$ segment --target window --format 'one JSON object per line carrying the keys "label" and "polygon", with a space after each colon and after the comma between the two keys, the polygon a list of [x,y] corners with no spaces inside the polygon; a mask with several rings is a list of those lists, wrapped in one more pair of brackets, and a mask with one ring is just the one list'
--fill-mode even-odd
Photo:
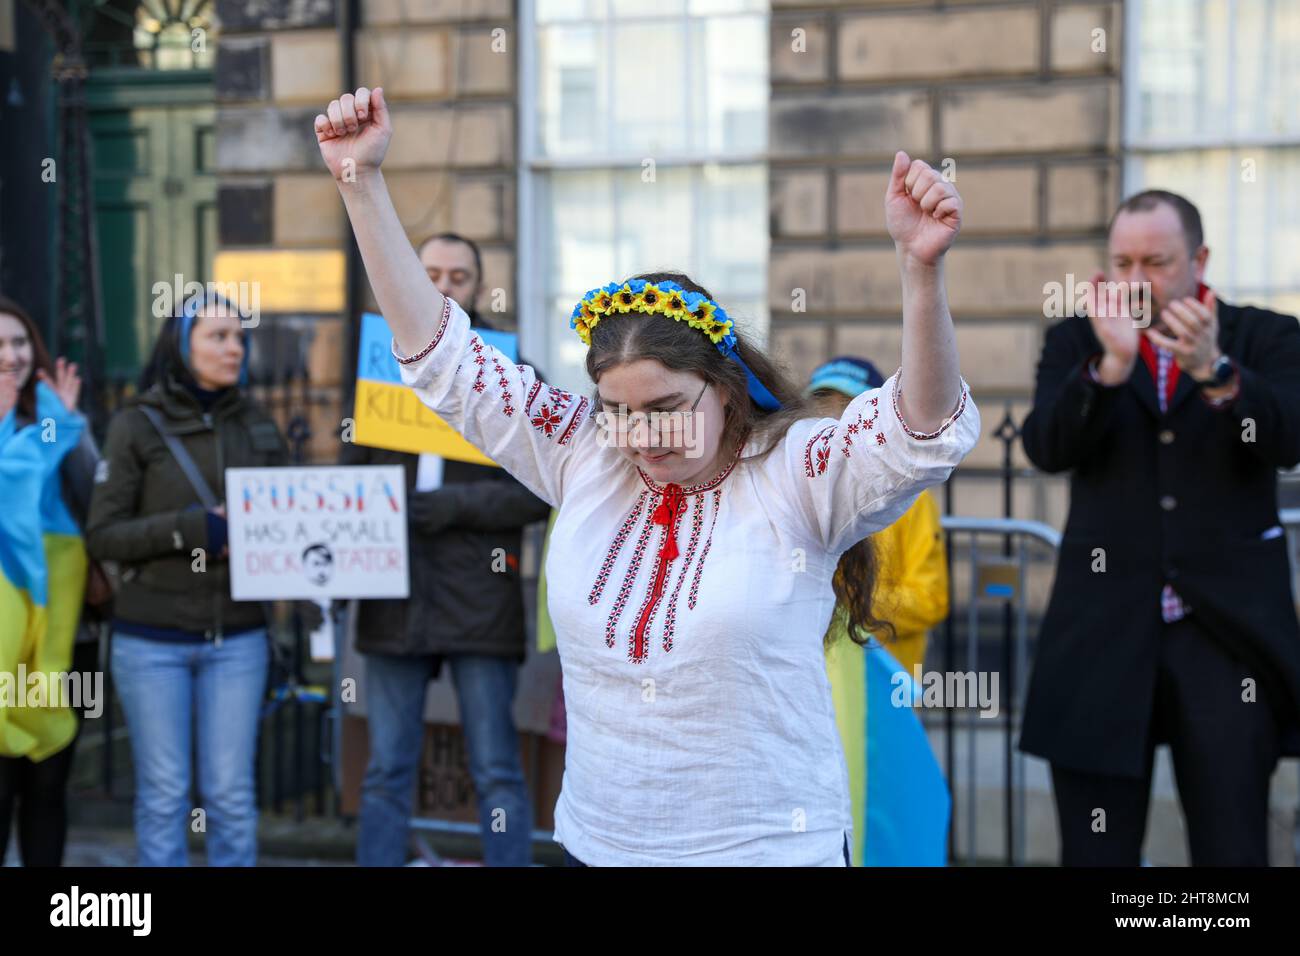
{"label": "window", "polygon": [[213,21],[215,4],[208,0],[102,0],[93,4],[82,4],[84,47],[88,62],[97,68],[125,66],[159,70],[211,69],[214,65],[216,32]]}
{"label": "window", "polygon": [[767,192],[768,17],[764,0],[522,0],[521,11],[519,314],[524,353],[538,362],[553,385],[587,393],[591,387],[584,368],[585,348],[567,323],[574,304],[590,288],[646,270],[682,269],[710,289],[742,328],[761,339],[766,336]]}
{"label": "window", "polygon": [[1125,195],[1147,188],[1166,188],[1187,196],[1201,209],[1209,249],[1207,280],[1232,301],[1255,304],[1295,314],[1300,308],[1300,178],[1300,4],[1283,0],[1141,0],[1128,4],[1126,70]]}

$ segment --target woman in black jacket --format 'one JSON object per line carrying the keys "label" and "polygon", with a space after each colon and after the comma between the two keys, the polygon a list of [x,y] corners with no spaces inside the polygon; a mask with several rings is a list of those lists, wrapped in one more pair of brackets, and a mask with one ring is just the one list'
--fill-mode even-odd
{"label": "woman in black jacket", "polygon": [[[181,867],[187,863],[186,827],[207,832],[210,865],[255,865],[257,813],[253,778],[257,735],[268,667],[267,625],[261,603],[231,600],[224,500],[225,468],[285,465],[288,450],[275,421],[248,396],[245,321],[234,306],[217,296],[193,299],[163,326],[138,396],[115,415],[110,425],[91,505],[86,538],[93,556],[120,562],[122,582],[117,597],[110,664],[130,731],[136,778],[135,821],[140,865]],[[162,430],[175,437],[213,495],[207,502],[163,437]],[[197,763],[201,807],[190,813],[191,766]]]}

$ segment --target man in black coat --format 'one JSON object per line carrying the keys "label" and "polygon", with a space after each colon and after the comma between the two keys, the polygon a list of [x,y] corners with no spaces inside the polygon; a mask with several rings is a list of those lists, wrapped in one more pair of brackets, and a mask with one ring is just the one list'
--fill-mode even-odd
{"label": "man in black coat", "polygon": [[1218,301],[1202,281],[1208,255],[1196,206],[1172,193],[1148,190],[1123,202],[1112,221],[1108,244],[1109,276],[1094,276],[1085,316],[1070,317],[1048,329],[1038,371],[1034,405],[1022,428],[1026,455],[1045,472],[1070,471],[1071,505],[1029,688],[1020,747],[1050,761],[1065,865],[1136,865],[1140,862],[1155,745],[1169,743],[1194,865],[1266,865],[1269,780],[1280,755],[1300,753],[1300,633],[1277,502],[1277,470],[1300,462],[1300,327],[1294,317]]}
{"label": "man in black coat", "polygon": [[[345,444],[342,464],[399,464],[404,467],[410,515],[410,599],[360,601],[356,647],[366,658],[364,697],[370,736],[370,757],[362,788],[357,860],[360,865],[399,866],[406,862],[416,773],[424,735],[423,714],[426,688],[446,660],[455,684],[470,771],[479,811],[484,860],[489,865],[528,865],[531,861],[532,816],[512,713],[518,667],[525,657],[525,623],[519,564],[523,525],[546,519],[550,507],[501,468]],[[493,328],[474,307],[483,290],[480,253],[473,241],[446,232],[423,242],[419,255],[439,291],[462,304],[476,328]]]}

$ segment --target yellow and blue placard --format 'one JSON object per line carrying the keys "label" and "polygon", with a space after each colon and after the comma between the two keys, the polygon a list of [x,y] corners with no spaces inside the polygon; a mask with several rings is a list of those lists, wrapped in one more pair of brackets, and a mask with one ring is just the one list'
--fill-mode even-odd
{"label": "yellow and blue placard", "polygon": [[[392,334],[382,316],[365,312],[361,318],[354,419],[355,424],[354,441],[362,445],[412,453],[432,453],[448,459],[495,466],[493,461],[472,445],[430,409],[402,382],[398,364],[391,351]],[[514,363],[518,361],[517,336],[511,333],[475,327],[474,332]]]}

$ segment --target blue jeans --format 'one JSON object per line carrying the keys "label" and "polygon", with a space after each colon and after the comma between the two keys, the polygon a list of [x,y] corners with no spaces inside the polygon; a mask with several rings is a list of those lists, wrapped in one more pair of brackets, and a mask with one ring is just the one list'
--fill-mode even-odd
{"label": "blue jeans", "polygon": [[268,670],[268,644],[265,629],[227,637],[220,643],[175,643],[114,633],[110,669],[126,717],[135,769],[135,823],[139,866],[187,866],[187,830],[191,825],[191,771],[197,746],[198,789],[205,818],[207,859],[211,866],[252,866],[256,864],[258,815],[255,790],[256,744]]}
{"label": "blue jeans", "polygon": [[[408,859],[409,822],[413,814],[415,781],[424,733],[423,713],[426,687],[435,670],[435,657],[404,657],[366,654],[365,699],[370,741],[370,756],[362,787],[357,863],[363,866],[403,866]],[[520,761],[520,747],[512,713],[518,665],[515,659],[473,655],[451,655],[447,657],[458,698],[461,721],[479,813],[484,862],[489,866],[528,866],[531,862],[532,809]]]}

